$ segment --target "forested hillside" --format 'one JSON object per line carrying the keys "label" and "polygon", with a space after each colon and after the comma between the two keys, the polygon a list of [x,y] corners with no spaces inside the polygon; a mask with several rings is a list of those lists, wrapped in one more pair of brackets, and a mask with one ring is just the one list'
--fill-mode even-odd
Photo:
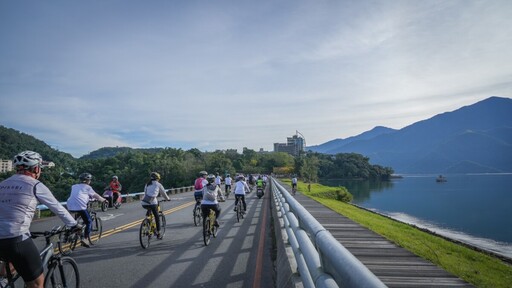
{"label": "forested hillside", "polygon": [[[167,188],[191,186],[199,171],[204,170],[214,174],[218,173],[223,176],[227,173],[234,175],[240,172],[247,174],[272,173],[287,175],[296,174],[305,179],[316,181],[320,178],[328,177],[341,178],[359,178],[364,179],[373,178],[386,179],[394,170],[369,164],[369,159],[358,154],[352,154],[325,155],[312,153],[295,158],[285,153],[259,153],[250,149],[244,149],[242,153],[238,153],[234,150],[230,150],[210,152],[202,152],[197,149],[186,150],[171,148],[134,149],[126,147],[106,147],[93,152],[79,159],[75,159],[69,154],[57,151],[41,141],[29,135],[7,128],[0,126],[0,145],[0,159],[11,159],[16,154],[24,150],[32,150],[40,153],[44,160],[50,160],[56,164],[55,168],[45,168],[41,179],[54,193],[59,200],[63,201],[67,199],[71,186],[77,182],[77,177],[80,173],[88,172],[93,175],[92,187],[101,194],[113,175],[117,175],[123,186],[123,192],[142,192],[151,171],[158,171],[162,176],[162,184]],[[0,180],[9,177],[13,172],[0,174]]]}

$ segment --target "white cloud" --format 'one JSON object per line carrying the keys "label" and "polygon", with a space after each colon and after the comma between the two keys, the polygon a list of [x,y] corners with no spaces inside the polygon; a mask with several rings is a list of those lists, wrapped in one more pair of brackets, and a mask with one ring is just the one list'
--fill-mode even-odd
{"label": "white cloud", "polygon": [[[512,19],[508,14],[512,7],[511,1],[346,1],[314,2],[302,1],[233,3],[229,2],[204,3],[156,1],[151,4],[131,2],[103,2],[51,4],[34,1],[29,4],[0,2],[0,33],[5,40],[0,48],[0,123],[37,137],[77,157],[104,146],[154,147],[165,146],[208,150],[243,147],[272,149],[273,142],[282,142],[298,129],[306,136],[308,144],[319,144],[336,138],[353,136],[379,125],[397,128],[473,103],[493,95],[510,97],[512,69]],[[37,117],[38,121],[19,115],[20,102],[24,102],[23,113]]]}

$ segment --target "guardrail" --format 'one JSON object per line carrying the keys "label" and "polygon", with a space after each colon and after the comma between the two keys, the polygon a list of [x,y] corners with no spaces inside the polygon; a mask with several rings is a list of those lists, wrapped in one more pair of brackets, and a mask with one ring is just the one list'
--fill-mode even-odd
{"label": "guardrail", "polygon": [[[192,191],[194,190],[194,186],[185,186],[187,187],[182,187],[176,188],[166,189],[166,193],[171,194],[175,194]],[[48,208],[46,205],[40,204],[41,205],[37,205],[36,210],[35,216],[36,218],[40,218],[40,211],[48,210]],[[137,193],[122,194],[121,197],[124,198],[130,198],[137,197],[145,194],[143,193],[145,192],[135,192]],[[64,207],[68,204],[65,202],[60,202]]]}
{"label": "guardrail", "polygon": [[272,184],[273,198],[276,208],[283,220],[287,236],[295,258],[303,285],[305,288],[314,287],[387,287],[374,274],[342,245],[281,185],[275,179],[271,178]]}

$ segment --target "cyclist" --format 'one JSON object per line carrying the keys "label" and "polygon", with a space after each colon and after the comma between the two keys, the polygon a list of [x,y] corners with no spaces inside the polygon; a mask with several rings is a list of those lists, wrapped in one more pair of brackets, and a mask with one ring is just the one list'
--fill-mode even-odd
{"label": "cyclist", "polygon": [[15,174],[0,183],[0,258],[10,262],[25,282],[27,287],[43,287],[44,279],[43,266],[38,249],[31,238],[29,230],[36,208],[37,202],[44,204],[68,226],[75,230],[82,228],[72,216],[58,201],[44,184],[38,180],[41,175],[42,158],[39,153],[31,151],[23,151],[14,157],[13,164],[16,170]]}
{"label": "cyclist", "polygon": [[157,198],[159,195],[164,198],[168,201],[171,201],[167,194],[162,184],[159,182],[161,178],[160,174],[156,172],[152,172],[150,175],[150,180],[146,184],[144,190],[145,194],[143,199],[141,203],[144,209],[150,210],[153,214],[156,222],[157,228],[157,238],[161,240],[164,236],[160,234],[161,226],[160,219],[158,213],[158,202]]}
{"label": "cyclist", "polygon": [[74,212],[79,214],[83,220],[86,227],[83,235],[81,241],[82,246],[89,248],[94,243],[86,243],[83,238],[89,239],[90,232],[92,228],[92,220],[89,212],[87,208],[88,204],[91,199],[95,199],[101,202],[105,202],[107,200],[95,192],[93,188],[90,185],[92,179],[92,175],[86,172],[79,175],[80,183],[72,185],[71,190],[70,196],[67,200],[67,207],[70,212]]}
{"label": "cyclist", "polygon": [[224,180],[225,184],[225,191],[227,197],[228,194],[228,190],[229,192],[231,188],[232,178],[230,176],[230,174],[227,174]]}
{"label": "cyclist", "polygon": [[220,186],[222,181],[222,177],[218,174],[220,173],[217,173],[215,179],[215,183],[219,188]]}
{"label": "cyclist", "polygon": [[203,197],[203,189],[208,183],[207,179],[206,178],[208,174],[206,171],[200,171],[199,173],[199,177],[195,180],[194,187],[195,190],[194,195],[196,202],[196,204],[193,211],[200,205],[201,205],[201,201]]}
{"label": "cyclist", "polygon": [[292,183],[292,190],[293,190],[295,191],[297,187],[297,178],[294,174],[291,181]]}
{"label": "cyclist", "polygon": [[205,220],[208,215],[210,209],[214,210],[216,219],[214,225],[219,227],[218,219],[221,211],[219,204],[218,199],[221,194],[221,188],[214,183],[216,178],[213,174],[207,176],[207,185],[203,189],[203,198],[201,201],[201,207],[203,218]]}
{"label": "cyclist", "polygon": [[245,213],[246,209],[245,194],[250,192],[250,188],[249,187],[245,181],[245,177],[243,176],[239,176],[236,181],[237,181],[234,186],[235,202],[234,206],[234,211],[236,211],[239,199],[241,200],[243,205],[243,209],[242,213]]}
{"label": "cyclist", "polygon": [[118,179],[118,176],[113,175],[111,182],[109,184],[108,189],[109,187],[113,194],[113,201],[112,199],[113,204],[116,203],[121,195],[122,186]]}

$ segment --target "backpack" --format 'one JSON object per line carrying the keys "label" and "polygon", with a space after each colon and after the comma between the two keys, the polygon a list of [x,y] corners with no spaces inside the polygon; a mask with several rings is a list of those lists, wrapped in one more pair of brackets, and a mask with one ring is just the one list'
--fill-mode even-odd
{"label": "backpack", "polygon": [[203,188],[203,179],[202,177],[195,179],[194,189],[197,190],[202,190]]}
{"label": "backpack", "polygon": [[[213,192],[215,192],[217,187],[214,185],[210,185],[210,187],[206,187],[203,191],[203,198],[209,201],[215,201],[216,199],[216,193]],[[214,189],[209,189],[212,188]]]}

